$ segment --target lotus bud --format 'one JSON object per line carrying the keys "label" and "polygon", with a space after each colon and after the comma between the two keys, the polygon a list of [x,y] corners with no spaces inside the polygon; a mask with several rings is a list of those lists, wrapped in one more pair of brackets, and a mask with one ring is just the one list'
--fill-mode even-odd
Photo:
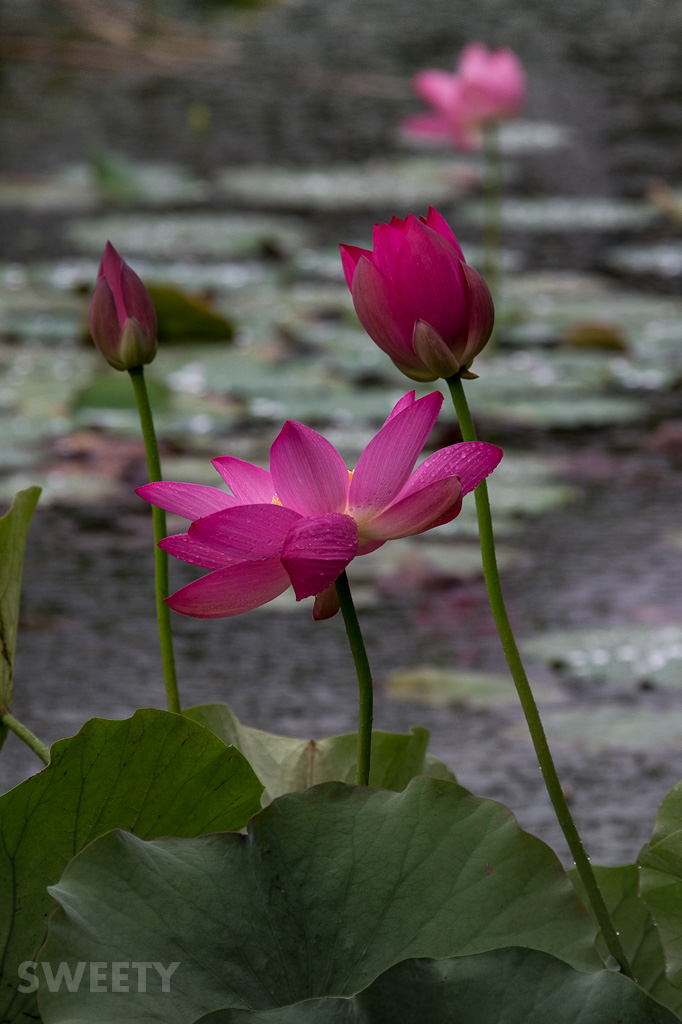
{"label": "lotus bud", "polygon": [[419,381],[430,381],[455,375],[474,376],[468,368],[490,338],[494,321],[494,309],[490,292],[483,278],[468,264],[452,231],[442,216],[431,206],[427,217],[393,218],[389,223],[375,226],[373,251],[346,245],[341,246],[342,262],[358,318],[371,338],[407,377]]}
{"label": "lotus bud", "polygon": [[107,242],[98,272],[97,282],[91,301],[89,313],[89,326],[92,337],[98,349],[111,366],[118,370],[128,370],[152,361],[157,351],[157,325],[155,312],[149,293],[138,276],[119,255],[111,243]]}

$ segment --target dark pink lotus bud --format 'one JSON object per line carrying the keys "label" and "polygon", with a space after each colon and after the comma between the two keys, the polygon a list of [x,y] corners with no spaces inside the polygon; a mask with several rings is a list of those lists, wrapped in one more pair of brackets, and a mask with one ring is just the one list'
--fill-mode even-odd
{"label": "dark pink lotus bud", "polygon": [[157,351],[157,325],[155,312],[149,293],[138,276],[119,255],[111,243],[107,242],[99,269],[97,282],[91,301],[89,313],[89,326],[92,337],[97,347],[109,364],[118,370],[128,370],[152,361]]}
{"label": "dark pink lotus bud", "polygon": [[341,244],[342,262],[357,314],[363,326],[372,339],[409,378],[420,381],[429,381],[463,372],[467,375],[473,360],[490,338],[494,321],[494,308],[489,290],[482,277],[467,264],[456,238],[443,217],[431,206],[427,217],[408,216],[404,221],[395,217],[387,224],[374,225],[373,251]]}

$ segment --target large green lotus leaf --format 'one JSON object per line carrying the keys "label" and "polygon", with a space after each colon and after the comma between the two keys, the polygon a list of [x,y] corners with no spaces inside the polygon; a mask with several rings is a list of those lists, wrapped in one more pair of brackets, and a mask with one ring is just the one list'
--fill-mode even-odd
{"label": "large green lotus leaf", "polygon": [[[40,494],[40,487],[31,487],[16,492],[9,510],[0,519],[0,716],[11,709],[13,682],[24,553],[32,516]],[[0,747],[4,737],[0,730]]]}
{"label": "large green lotus leaf", "polygon": [[226,747],[214,734],[181,716],[145,708],[126,721],[90,720],[75,737],[53,744],[51,765],[0,798],[0,955],[3,973],[0,982],[0,1020],[27,1023],[36,1019],[36,996],[19,992],[18,964],[34,960],[45,937],[47,918],[54,906],[46,887],[57,881],[70,859],[90,841],[113,828],[127,829],[146,839],[169,834],[192,836],[212,830],[241,828],[260,805],[261,786],[246,760],[236,749]]}
{"label": "large green lotus leaf", "polygon": [[521,830],[509,810],[447,781],[417,778],[401,794],[332,782],[279,798],[249,821],[246,836],[228,833],[189,839],[168,838],[146,843],[126,832],[109,832],[74,859],[51,891],[62,907],[53,916],[43,958],[51,967],[84,961],[177,963],[172,1002],[159,1000],[159,979],[150,978],[147,993],[91,993],[85,985],[77,993],[40,991],[40,1009],[47,1024],[70,1021],[139,1021],[190,1022],[215,1008],[267,1009],[322,995],[354,996],[394,964],[414,956],[439,958],[485,951],[515,944],[549,953],[584,971],[600,970],[592,923],[554,853],[538,839]]}
{"label": "large green lotus leaf", "polygon": [[676,989],[682,992],[682,908],[682,783],[678,783],[666,796],[660,806],[651,840],[642,850],[638,859],[640,867],[640,893],[651,913],[659,932],[666,958],[666,972],[669,980]]}
{"label": "large green lotus leaf", "polygon": [[[594,866],[594,871],[603,896],[611,914],[624,949],[639,985],[659,1002],[678,1014],[682,1008],[682,993],[671,985],[665,975],[665,959],[660,937],[649,910],[639,893],[639,867],[635,864],[619,866]],[[589,910],[589,903],[577,869],[571,868],[568,873]],[[605,960],[608,956],[608,950],[600,933],[597,939],[597,946]]]}
{"label": "large green lotus leaf", "polygon": [[[184,714],[214,732],[224,743],[233,745],[242,752],[264,786],[263,804],[284,794],[302,790],[319,783],[331,781],[354,782],[357,762],[357,733],[348,733],[317,740],[308,740],[273,734],[243,725],[228,704],[207,704],[185,709]],[[454,775],[441,763],[426,753],[429,734],[424,727],[413,727],[409,734],[396,734],[374,730],[372,736],[370,785],[397,791],[403,790],[410,780],[418,774],[454,781]]]}
{"label": "large green lotus leaf", "polygon": [[585,974],[544,953],[516,947],[438,961],[426,959],[406,960],[392,968],[351,1000],[335,998],[313,999],[269,1011],[223,1009],[202,1017],[196,1024],[367,1024],[537,1024],[674,1024],[678,1019],[625,977],[607,970]]}
{"label": "large green lotus leaf", "polygon": [[634,625],[577,631],[562,631],[542,635],[524,642],[523,649],[530,657],[542,660],[557,668],[569,671],[573,675],[608,679],[612,683],[629,688],[640,683],[676,688],[682,684],[682,628],[673,624],[664,626],[642,626]]}

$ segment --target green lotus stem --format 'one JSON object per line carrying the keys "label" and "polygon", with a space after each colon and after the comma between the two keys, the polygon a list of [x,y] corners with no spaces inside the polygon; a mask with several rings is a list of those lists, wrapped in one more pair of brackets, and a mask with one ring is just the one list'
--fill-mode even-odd
{"label": "green lotus stem", "polygon": [[[159,541],[167,536],[165,510],[152,506],[154,543],[155,581],[156,607],[161,657],[168,710],[177,713],[181,712],[173,649],[170,610],[164,599],[168,596],[169,588],[168,557],[166,552],[159,547]],[[150,405],[142,365],[128,370],[134,389],[145,447],[150,481],[154,482],[162,480],[158,447]]]}
{"label": "green lotus stem", "polygon": [[[492,612],[509,668],[520,700],[549,797],[586,891],[595,918],[601,930],[608,949],[620,966],[622,973],[633,979],[633,973],[585,850],[562,789],[546,737],[544,729],[508,617],[502,592],[497,564],[491,514],[486,482],[482,481],[475,491],[475,499],[481,547],[483,571]],[[468,406],[461,379],[456,375],[447,379],[464,442],[477,441],[477,436]]]}
{"label": "green lotus stem", "polygon": [[41,760],[45,765],[49,765],[51,761],[50,753],[48,747],[40,740],[24,725],[8,712],[0,713],[0,723],[5,726],[27,745]]}
{"label": "green lotus stem", "polygon": [[358,737],[358,756],[356,774],[356,784],[365,786],[369,785],[373,712],[373,685],[369,663],[346,572],[344,571],[337,579],[335,584],[357,674],[360,695]]}

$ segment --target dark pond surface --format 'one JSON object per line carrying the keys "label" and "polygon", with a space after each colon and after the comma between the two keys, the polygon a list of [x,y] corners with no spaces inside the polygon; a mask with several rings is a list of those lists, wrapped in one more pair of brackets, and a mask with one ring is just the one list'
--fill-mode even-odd
{"label": "dark pond surface", "polygon": [[[139,159],[177,161],[209,175],[222,168],[248,163],[322,165],[404,152],[395,127],[415,106],[408,79],[420,66],[448,66],[471,37],[516,49],[529,71],[529,119],[568,125],[573,135],[568,149],[525,156],[510,171],[515,195],[640,197],[654,175],[677,185],[682,181],[682,8],[673,2],[636,3],[481,0],[477,5],[409,0],[296,0],[254,12],[221,13],[217,5],[162,5],[225,47],[209,62],[133,60],[126,49],[100,51],[101,37],[74,18],[78,5],[15,2],[5,5],[2,24],[23,41],[22,57],[5,63],[0,80],[3,121],[0,172],[46,173],[89,158],[96,145]],[[668,541],[679,527],[681,434],[673,429],[666,444],[653,445],[644,428],[680,419],[679,389],[674,382],[653,419],[640,428],[566,432],[499,428],[495,439],[521,453],[532,450],[570,460],[565,477],[578,486],[575,504],[522,522],[512,541],[523,556],[503,574],[512,617],[522,639],[557,629],[682,622],[681,549]],[[104,506],[38,508],[27,552],[15,713],[47,741],[74,733],[88,716],[128,716],[138,705],[163,703],[153,612],[148,524],[134,499],[123,496]],[[423,664],[504,670],[481,579],[469,576],[405,589],[397,579],[384,592],[384,604],[362,614],[377,684],[376,727],[399,730],[422,723],[432,730],[432,748],[473,791],[507,802],[525,826],[564,852],[528,741],[511,732],[520,715],[508,705],[483,711],[464,706],[436,708],[389,699],[382,683],[393,670]],[[317,738],[355,726],[355,690],[341,621],[313,624],[307,611],[265,612],[219,622],[177,620],[177,652],[185,704],[226,699],[248,725]],[[682,774],[681,743],[659,749],[654,738],[648,748],[615,747],[593,753],[572,740],[556,747],[559,767],[593,860],[630,862],[650,834],[656,804]],[[676,713],[680,692],[640,681],[628,688],[554,671],[537,661],[532,677],[554,687],[554,700],[568,708],[616,707],[629,721],[647,712]],[[74,255],[62,231],[67,212],[32,213],[0,208],[0,259],[14,261]],[[570,234],[509,236],[531,269],[599,267],[605,240],[597,231]],[[330,211],[313,219],[318,244],[368,236],[370,221],[390,211]],[[10,736],[0,758],[0,789],[12,785],[35,769],[34,757]],[[188,128],[187,113],[198,102],[210,110],[210,127],[201,139]],[[671,224],[661,221],[639,233],[649,240],[674,234]],[[49,35],[53,48],[40,59],[29,59],[36,38]],[[188,578],[175,566],[176,583]]]}
{"label": "dark pond surface", "polygon": [[[140,704],[163,705],[162,686],[156,646],[147,521],[129,503],[118,508],[38,512],[33,528],[25,569],[24,631],[20,639],[15,712],[48,741],[73,733],[88,716],[126,717]],[[584,447],[585,466],[602,470],[599,483],[585,474],[583,496],[577,507],[544,516],[517,539],[527,553],[521,565],[504,573],[511,617],[520,638],[546,630],[627,621],[668,621],[682,612],[679,584],[682,556],[662,544],[682,500],[682,478],[665,459],[623,454],[603,465],[592,444]],[[487,606],[483,583],[478,580],[403,594],[398,582],[380,609],[369,609],[361,616],[378,689],[375,725],[398,732],[420,723],[432,730],[432,751],[452,767],[462,783],[478,793],[501,800],[513,809],[524,826],[564,851],[518,711],[512,705],[483,711],[460,706],[437,708],[389,700],[381,685],[392,670],[423,664],[502,670],[504,664]],[[288,613],[260,612],[214,623],[176,617],[179,675],[185,704],[226,700],[248,724],[293,735],[320,737],[355,727],[355,685],[342,622],[312,623],[307,609]],[[604,862],[632,860],[650,833],[657,802],[682,774],[679,749],[587,752],[569,744],[556,746],[557,763],[592,857]],[[605,702],[618,708],[624,721],[647,711],[676,713],[679,696],[658,688],[621,688],[564,675],[557,690],[560,703],[592,712]],[[33,756],[10,735],[0,763],[0,776],[7,785],[34,770]],[[551,674],[531,662],[531,677],[545,683]],[[174,583],[191,578],[174,566]],[[514,723],[519,735],[508,737]]]}
{"label": "dark pond surface", "polygon": [[[90,155],[94,145],[106,145],[140,158],[190,160],[198,154],[186,122],[188,106],[199,101],[208,105],[213,118],[201,156],[208,167],[255,161],[311,164],[381,154],[396,148],[395,125],[418,106],[409,89],[409,77],[423,66],[451,67],[462,45],[478,37],[491,46],[512,46],[527,67],[530,86],[528,117],[572,126],[574,137],[570,152],[533,162],[525,187],[588,195],[640,191],[652,175],[678,177],[682,169],[679,140],[682,129],[682,9],[674,1],[586,0],[557,5],[551,0],[480,0],[476,3],[398,0],[288,0],[254,12],[232,11],[217,3],[164,3],[163,13],[184,18],[209,37],[209,45],[224,44],[213,60],[191,60],[194,39],[186,33],[185,60],[133,60],[125,46],[118,56],[95,45],[127,34],[115,22],[120,7],[113,3],[98,24],[78,13],[89,4],[10,0],[4,5],[3,24],[22,38],[7,53],[25,58],[7,63],[2,75],[4,119],[2,166],[9,170],[38,171]],[[28,45],[33,37],[52,39],[52,50]]]}

